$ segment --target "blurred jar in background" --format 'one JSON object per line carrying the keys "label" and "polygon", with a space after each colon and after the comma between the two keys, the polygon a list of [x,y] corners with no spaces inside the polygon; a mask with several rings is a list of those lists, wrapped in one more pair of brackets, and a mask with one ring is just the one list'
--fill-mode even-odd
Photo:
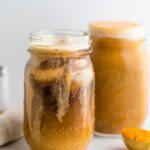
{"label": "blurred jar in background", "polygon": [[10,104],[9,85],[8,72],[7,68],[6,68],[2,66],[0,66],[0,114],[5,111],[5,110],[9,108]]}
{"label": "blurred jar in background", "polygon": [[143,25],[137,23],[125,22],[95,22],[90,25],[90,31],[92,40],[93,54],[93,60],[95,69],[96,91],[96,133],[104,133],[117,134],[121,132],[122,128],[127,127],[140,127],[144,122],[146,115],[147,111],[148,99],[148,60],[147,55],[144,44],[145,43],[144,34],[144,29]]}
{"label": "blurred jar in background", "polygon": [[32,150],[85,150],[91,139],[93,134],[94,118],[94,76],[93,67],[90,56],[91,52],[90,46],[90,42],[88,34],[84,32],[70,31],[61,31],[43,31],[35,32],[30,35],[31,43],[30,47],[29,52],[31,56],[26,66],[25,73],[25,97],[24,128],[24,132],[26,139]]}

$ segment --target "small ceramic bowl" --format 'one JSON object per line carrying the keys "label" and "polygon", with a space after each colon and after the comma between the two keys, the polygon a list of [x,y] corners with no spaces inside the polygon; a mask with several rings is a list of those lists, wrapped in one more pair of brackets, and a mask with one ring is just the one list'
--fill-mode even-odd
{"label": "small ceramic bowl", "polygon": [[126,138],[123,134],[122,136],[123,140],[125,144],[128,148],[130,150],[150,150],[150,142],[139,142]]}

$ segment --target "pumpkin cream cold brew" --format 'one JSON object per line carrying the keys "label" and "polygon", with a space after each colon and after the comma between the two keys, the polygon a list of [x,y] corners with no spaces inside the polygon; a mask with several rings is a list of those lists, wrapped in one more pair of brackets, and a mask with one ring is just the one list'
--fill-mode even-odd
{"label": "pumpkin cream cold brew", "polygon": [[93,61],[95,69],[96,91],[96,132],[111,134],[121,133],[121,130],[126,127],[140,127],[143,123],[145,119],[147,111],[147,107],[148,79],[148,66],[147,55],[144,44],[144,29],[143,25],[135,23],[123,22],[95,22],[90,25],[90,29],[92,41],[93,53]]}
{"label": "pumpkin cream cold brew", "polygon": [[55,31],[56,32],[38,32],[31,34],[30,38],[31,40],[31,45],[29,51],[31,56],[26,66],[25,75],[25,100],[24,131],[26,139],[32,150],[85,150],[90,141],[92,137],[93,132],[94,114],[94,82],[93,67],[89,56],[91,52],[89,49],[90,42],[87,35],[83,35],[80,33],[67,33]]}

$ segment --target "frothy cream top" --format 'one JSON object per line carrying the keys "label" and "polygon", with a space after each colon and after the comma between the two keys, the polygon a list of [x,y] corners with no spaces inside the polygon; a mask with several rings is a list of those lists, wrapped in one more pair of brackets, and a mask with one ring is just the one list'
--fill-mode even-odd
{"label": "frothy cream top", "polygon": [[95,22],[90,24],[90,31],[92,35],[95,35],[99,37],[100,37],[117,38],[133,40],[142,39],[145,37],[145,33],[144,26],[142,24],[131,22]]}

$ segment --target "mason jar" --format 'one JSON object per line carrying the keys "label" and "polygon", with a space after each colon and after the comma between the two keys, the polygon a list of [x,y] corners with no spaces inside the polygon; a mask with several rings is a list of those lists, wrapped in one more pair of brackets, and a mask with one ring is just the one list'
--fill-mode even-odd
{"label": "mason jar", "polygon": [[30,47],[28,51],[30,53],[30,57],[27,63],[25,71],[25,99],[24,104],[25,108],[24,113],[24,132],[27,143],[29,144],[32,150],[85,150],[91,140],[93,134],[94,116],[94,74],[93,67],[90,56],[91,54],[90,44],[91,42],[87,33],[78,31],[65,31],[57,30],[55,31],[40,31],[34,32],[30,34]]}
{"label": "mason jar", "polygon": [[125,127],[141,127],[143,124],[146,117],[147,112],[148,100],[148,60],[147,53],[145,47],[144,27],[142,24],[130,22],[95,22],[90,24],[90,32],[92,40],[93,56],[93,60],[95,72],[96,94],[96,124],[95,128],[98,135],[107,134],[120,134],[122,129]]}

